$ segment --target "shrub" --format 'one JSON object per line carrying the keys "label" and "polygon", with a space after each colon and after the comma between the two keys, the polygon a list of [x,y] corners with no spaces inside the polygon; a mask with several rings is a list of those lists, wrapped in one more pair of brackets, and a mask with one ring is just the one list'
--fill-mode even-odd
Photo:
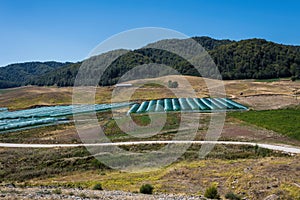
{"label": "shrub", "polygon": [[68,195],[73,196],[74,194],[74,192],[69,192]]}
{"label": "shrub", "polygon": [[93,186],[93,190],[103,190],[102,185],[99,183],[98,183]]}
{"label": "shrub", "polygon": [[153,192],[154,187],[150,184],[145,184],[141,186],[140,189],[140,193],[147,194],[152,194]]}
{"label": "shrub", "polygon": [[41,191],[37,191],[36,194],[43,195],[49,195],[52,193],[48,190],[43,190]]}
{"label": "shrub", "polygon": [[178,82],[176,81],[172,82],[170,79],[168,82],[168,87],[171,88],[177,88],[178,86]]}
{"label": "shrub", "polygon": [[80,192],[79,197],[84,198],[88,197],[87,196],[85,193],[81,193]]}
{"label": "shrub", "polygon": [[255,153],[256,155],[264,157],[268,156],[271,152],[269,149],[262,148],[257,145],[255,145],[255,149],[254,147]]}
{"label": "shrub", "polygon": [[172,88],[177,88],[178,86],[178,82],[176,81],[175,80],[172,84]]}
{"label": "shrub", "polygon": [[56,188],[58,189],[55,189],[51,192],[54,194],[62,194],[62,192],[60,188]]}
{"label": "shrub", "polygon": [[213,185],[206,189],[204,196],[207,198],[214,199],[219,199],[220,197],[219,193],[218,195],[217,187]]}
{"label": "shrub", "polygon": [[168,86],[170,89],[172,85],[172,81],[170,79],[168,82]]}
{"label": "shrub", "polygon": [[232,192],[228,192],[225,196],[226,199],[235,200],[241,200],[241,197],[236,194],[235,194]]}

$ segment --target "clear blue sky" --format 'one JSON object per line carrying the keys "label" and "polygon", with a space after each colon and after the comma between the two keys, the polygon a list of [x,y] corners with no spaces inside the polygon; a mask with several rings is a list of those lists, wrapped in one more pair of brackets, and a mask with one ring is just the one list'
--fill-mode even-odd
{"label": "clear blue sky", "polygon": [[125,30],[142,27],[162,27],[177,30],[189,36],[208,36],[220,39],[232,39],[237,40],[256,37],[265,39],[280,43],[300,45],[300,1],[296,0],[210,0],[203,1],[199,0],[101,0],[19,0],[0,0],[0,66],[16,62],[53,60],[60,61],[79,61],[86,57],[94,47],[106,38]]}

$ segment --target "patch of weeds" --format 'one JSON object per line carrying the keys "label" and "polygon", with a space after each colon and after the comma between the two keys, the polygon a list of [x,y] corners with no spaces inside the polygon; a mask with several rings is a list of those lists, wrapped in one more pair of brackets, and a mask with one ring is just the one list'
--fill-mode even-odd
{"label": "patch of weeds", "polygon": [[80,192],[79,197],[83,198],[87,198],[87,195],[85,193],[81,193]]}
{"label": "patch of weeds", "polygon": [[210,187],[206,189],[204,196],[207,198],[214,199],[220,199],[220,195],[218,193],[217,187],[214,185],[210,186]]}
{"label": "patch of weeds", "polygon": [[238,195],[232,192],[228,192],[225,196],[226,199],[233,200],[241,200],[242,198]]}
{"label": "patch of weeds", "polygon": [[62,194],[62,190],[59,188],[57,188],[53,190],[52,193],[55,194]]}
{"label": "patch of weeds", "polygon": [[37,191],[36,194],[44,195],[48,195],[52,193],[48,190],[40,190],[42,191]]}
{"label": "patch of weeds", "polygon": [[102,185],[99,183],[98,183],[93,186],[93,190],[103,190]]}

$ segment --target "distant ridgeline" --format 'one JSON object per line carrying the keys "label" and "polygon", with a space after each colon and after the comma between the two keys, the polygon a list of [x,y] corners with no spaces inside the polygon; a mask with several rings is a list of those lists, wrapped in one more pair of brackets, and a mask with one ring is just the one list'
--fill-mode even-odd
{"label": "distant ridgeline", "polygon": [[[287,77],[300,78],[300,46],[294,46],[278,44],[261,39],[251,39],[238,41],[224,40],[218,40],[207,37],[194,37],[194,39],[206,49],[220,70],[223,79],[259,79],[280,78]],[[27,85],[50,86],[54,85],[61,86],[72,86],[79,68],[82,62],[74,63],[44,62],[30,62],[10,65],[0,68],[0,88],[6,88]],[[182,74],[187,75],[200,76],[196,69],[188,62],[182,58],[172,53],[161,50],[146,48],[129,51],[114,61],[104,73],[101,80],[99,81],[99,85],[111,85],[116,84],[122,75],[134,67],[143,64],[148,64],[153,63],[164,64],[172,67]],[[156,42],[159,44],[164,42],[164,40]]]}

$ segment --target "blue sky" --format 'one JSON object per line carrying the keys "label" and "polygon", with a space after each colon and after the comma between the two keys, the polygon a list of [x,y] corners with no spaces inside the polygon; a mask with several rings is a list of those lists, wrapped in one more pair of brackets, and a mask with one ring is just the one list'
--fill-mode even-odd
{"label": "blue sky", "polygon": [[86,57],[92,49],[104,40],[113,35],[126,30],[141,27],[162,27],[176,30],[190,36],[208,36],[220,39],[232,39],[237,40],[249,38],[263,38],[279,43],[300,45],[300,0],[208,0],[204,1],[200,0],[101,0],[21,0],[0,0],[0,67],[14,62],[55,60],[60,61],[79,61]]}

